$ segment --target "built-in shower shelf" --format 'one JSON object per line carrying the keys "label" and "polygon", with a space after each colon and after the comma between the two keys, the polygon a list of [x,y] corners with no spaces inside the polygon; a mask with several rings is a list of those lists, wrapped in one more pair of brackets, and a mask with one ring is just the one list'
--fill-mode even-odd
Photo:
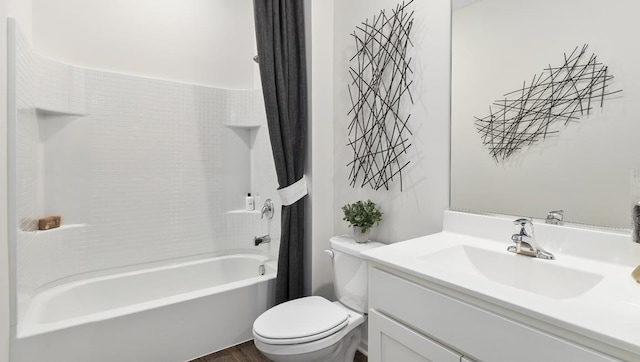
{"label": "built-in shower shelf", "polygon": [[259,133],[260,125],[240,124],[235,124],[227,123],[223,125],[231,130],[236,135],[251,149],[253,146],[258,133]]}
{"label": "built-in shower shelf", "polygon": [[223,125],[230,128],[240,129],[253,130],[255,129],[256,131],[257,129],[262,126],[258,124],[232,124],[227,123]]}
{"label": "built-in shower shelf", "polygon": [[252,211],[246,210],[241,209],[239,210],[231,210],[224,213],[227,214],[255,214],[260,215],[261,211],[259,210],[250,210]]}
{"label": "built-in shower shelf", "polygon": [[39,114],[46,116],[77,116],[79,117],[86,116],[89,114],[80,112],[66,111],[56,110],[48,108],[39,107],[35,107],[36,112]]}
{"label": "built-in shower shelf", "polygon": [[69,231],[75,231],[78,229],[84,228],[88,225],[86,224],[64,224],[59,227],[47,230],[36,230],[35,232],[36,236],[41,235],[49,235],[57,233],[63,233]]}

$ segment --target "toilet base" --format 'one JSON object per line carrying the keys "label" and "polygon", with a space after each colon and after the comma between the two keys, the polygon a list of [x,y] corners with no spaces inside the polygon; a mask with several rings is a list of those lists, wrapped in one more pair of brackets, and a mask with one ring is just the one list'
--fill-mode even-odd
{"label": "toilet base", "polygon": [[[327,347],[315,351],[296,354],[288,354],[289,346],[283,345],[280,351],[274,350],[273,346],[270,348],[263,348],[266,346],[261,342],[254,339],[254,343],[260,352],[270,359],[275,362],[352,362],[362,337],[362,333],[361,328],[356,327],[337,342]],[[271,352],[265,352],[264,349],[269,349]]]}

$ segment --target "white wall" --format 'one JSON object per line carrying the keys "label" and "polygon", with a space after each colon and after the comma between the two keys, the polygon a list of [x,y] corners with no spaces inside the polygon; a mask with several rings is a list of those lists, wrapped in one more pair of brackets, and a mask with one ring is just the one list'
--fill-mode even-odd
{"label": "white wall", "polygon": [[443,212],[448,206],[449,188],[450,29],[451,0],[436,0],[416,1],[408,7],[416,12],[411,38],[414,45],[412,52],[413,80],[412,92],[415,103],[407,110],[412,114],[408,125],[414,134],[411,140],[412,145],[407,158],[411,163],[403,172],[403,187],[404,191],[400,192],[399,183],[395,183],[389,191],[349,186],[349,169],[346,165],[354,157],[347,145],[347,127],[349,119],[347,113],[351,107],[347,86],[350,81],[348,73],[349,60],[355,52],[354,41],[350,35],[358,24],[379,14],[380,9],[385,9],[388,13],[397,6],[397,1],[386,0],[335,1],[334,18],[334,111],[333,115],[334,139],[334,180],[333,229],[335,234],[351,233],[350,229],[342,219],[341,205],[361,199],[370,199],[379,204],[384,215],[381,224],[372,230],[372,239],[390,243],[440,231],[442,227]]}
{"label": "white wall", "polygon": [[329,297],[333,295],[330,270],[331,266],[330,259],[323,251],[329,247],[329,240],[333,233],[332,215],[336,212],[332,196],[334,191],[333,166],[333,92],[333,77],[327,75],[333,74],[333,44],[334,6],[332,1],[308,1],[308,6],[306,10],[312,14],[310,21],[307,25],[308,37],[311,41],[308,45],[311,54],[308,64],[311,74],[310,78],[311,92],[310,122],[309,126],[311,147],[308,167],[311,180],[309,187],[310,194],[309,201],[311,207],[310,224],[310,239],[306,242],[311,251],[311,269],[311,294]]}
{"label": "white wall", "polygon": [[32,41],[32,21],[33,17],[32,12],[32,0],[6,0],[7,6],[7,12],[8,16],[13,18],[17,20],[22,26],[23,32],[27,41],[30,42]]}
{"label": "white wall", "polygon": [[[252,0],[141,0],[119,1],[85,0],[33,0],[33,46],[40,55],[69,64],[90,68],[161,79],[226,88],[246,89],[254,87],[254,69],[256,65],[252,58],[255,54],[255,40]],[[25,22],[18,18],[20,24]]]}
{"label": "white wall", "polygon": [[[0,362],[7,362],[9,358],[10,322],[10,299],[9,276],[9,254],[8,231],[8,208],[5,206],[0,208]],[[7,101],[7,49],[7,31],[6,20],[3,20],[0,26],[0,205],[8,205],[7,190]],[[0,19],[6,19],[8,2],[4,0],[0,0]]]}
{"label": "white wall", "polygon": [[[640,50],[631,45],[640,31],[637,15],[640,11],[640,2],[633,0],[620,0],[613,2],[605,0],[541,0],[537,1],[513,0],[484,0],[454,12],[453,34],[452,121],[452,207],[469,210],[484,211],[544,218],[549,210],[565,209],[565,220],[584,223],[629,228],[631,205],[631,169],[640,169],[640,143],[638,139],[640,124],[637,120],[640,109]],[[608,74],[615,77],[608,90],[622,89],[622,93],[606,100],[600,109],[599,99],[589,115],[564,127],[557,127],[561,132],[531,147],[522,150],[508,161],[498,164],[491,158],[473,124],[474,116],[485,117],[491,104],[508,92],[519,88],[550,65],[556,67],[563,63],[563,54],[588,43],[587,58],[595,52],[598,61],[608,66]]]}

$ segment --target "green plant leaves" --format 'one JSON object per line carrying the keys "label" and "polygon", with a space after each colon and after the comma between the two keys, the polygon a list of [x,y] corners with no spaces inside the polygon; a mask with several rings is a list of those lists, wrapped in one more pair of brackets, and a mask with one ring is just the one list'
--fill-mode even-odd
{"label": "green plant leaves", "polygon": [[356,226],[361,227],[363,232],[375,225],[378,225],[382,218],[382,214],[377,207],[377,205],[370,200],[366,200],[368,202],[358,201],[352,204],[347,204],[342,207],[344,214],[343,220],[349,222],[349,226]]}

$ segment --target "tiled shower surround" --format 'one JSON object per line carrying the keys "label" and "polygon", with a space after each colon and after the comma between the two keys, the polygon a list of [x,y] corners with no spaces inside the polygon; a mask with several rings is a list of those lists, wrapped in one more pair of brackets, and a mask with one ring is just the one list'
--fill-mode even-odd
{"label": "tiled shower surround", "polygon": [[[256,208],[260,208],[266,197],[275,198],[277,184],[267,133],[262,96],[259,90],[227,90],[78,68],[39,57],[31,51],[19,33],[16,38],[16,203],[18,226],[16,246],[18,313],[19,320],[35,290],[63,278],[185,257],[230,253],[240,249],[277,253],[277,244],[255,247],[252,237],[270,232],[276,242],[279,238],[279,204],[273,221],[260,220],[260,212],[240,212],[247,192],[260,193]],[[61,215],[63,227],[48,231],[35,231],[37,219],[49,215]]]}

